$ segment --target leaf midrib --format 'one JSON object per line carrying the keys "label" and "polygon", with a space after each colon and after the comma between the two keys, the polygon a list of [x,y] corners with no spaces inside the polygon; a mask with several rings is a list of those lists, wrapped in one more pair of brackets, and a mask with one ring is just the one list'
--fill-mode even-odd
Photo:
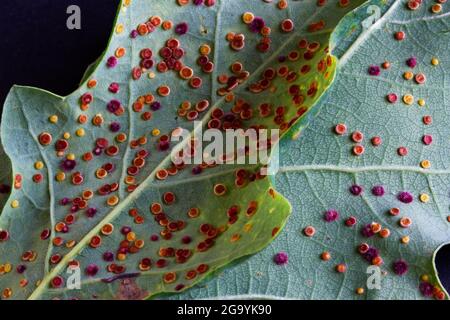
{"label": "leaf midrib", "polygon": [[423,174],[427,175],[431,175],[450,174],[450,169],[424,169],[417,166],[406,166],[384,165],[378,165],[355,167],[334,165],[322,164],[316,165],[296,165],[280,167],[278,173],[298,172],[313,171],[332,171],[355,174],[358,173],[374,171],[392,171],[411,172]]}

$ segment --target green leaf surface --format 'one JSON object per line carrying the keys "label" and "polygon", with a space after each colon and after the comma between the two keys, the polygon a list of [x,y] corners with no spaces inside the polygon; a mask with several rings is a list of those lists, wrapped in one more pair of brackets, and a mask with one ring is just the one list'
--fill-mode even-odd
{"label": "green leaf surface", "polygon": [[[449,4],[443,3],[441,12],[433,13],[431,9],[434,2],[424,0],[417,10],[409,10],[405,0],[391,1],[372,1],[341,23],[349,28],[339,30],[342,35],[353,29],[357,34],[343,40],[334,51],[340,58],[337,76],[332,86],[315,108],[320,110],[299,135],[293,128],[291,139],[285,138],[280,145],[281,168],[275,183],[277,191],[286,196],[293,206],[293,212],[282,234],[264,250],[212,280],[176,298],[236,297],[259,298],[342,299],[427,299],[420,288],[438,288],[434,298],[445,298],[434,265],[434,253],[441,245],[450,241],[449,198],[450,173],[449,168],[449,128],[450,118],[448,110],[449,30],[450,25]],[[366,269],[372,264],[357,250],[363,242],[376,249],[383,262],[381,266],[381,289],[370,289],[366,286],[369,275]],[[362,234],[361,229],[375,222],[390,231],[390,236],[383,238],[379,233],[369,237]],[[363,27],[351,28],[370,17],[370,5],[377,5],[382,16],[365,31]],[[365,152],[359,156],[353,155],[354,142],[351,135],[356,131],[363,132]],[[277,266],[270,260],[279,251],[288,252],[289,262],[284,266]],[[390,68],[381,70],[378,76],[369,75],[368,68],[372,65],[380,66],[385,61],[390,61]],[[422,84],[404,78],[403,73],[425,74],[426,82]],[[323,215],[329,210],[336,210],[340,215],[336,221],[326,222]],[[393,268],[401,260],[407,263],[407,274],[398,275]],[[335,134],[334,129],[337,123],[345,124],[348,132],[343,135]],[[357,197],[348,191],[352,185],[362,186],[364,192]],[[384,196],[375,196],[372,190],[373,186],[384,186]],[[402,97],[408,93],[415,97],[412,105],[404,104]],[[316,231],[313,237],[306,237],[303,229],[312,225]],[[398,101],[393,104],[387,102],[386,97],[390,92],[398,95]],[[400,227],[400,219],[409,217],[412,223],[408,228]],[[409,192],[412,202],[398,200],[401,192]],[[393,34],[402,30],[406,35],[403,41],[396,41]],[[350,215],[356,218],[356,225],[349,227],[344,223]],[[405,63],[412,57],[416,57],[418,65],[412,68]],[[371,137],[382,137],[382,143],[375,147],[371,142]],[[338,264],[344,264],[347,270],[343,273],[335,272]],[[331,258],[327,262],[321,259],[322,252],[329,252]],[[425,135],[432,136],[432,144],[424,144]],[[399,147],[407,147],[407,155],[400,156]],[[423,160],[430,160],[431,166],[424,169]],[[425,124],[424,116],[431,116],[432,123]],[[389,214],[392,208],[399,208],[398,215]],[[400,240],[409,236],[409,243],[405,244]],[[433,58],[438,58],[438,66],[431,63]],[[357,288],[364,288],[363,294],[357,294]],[[419,98],[426,102],[423,106],[418,105]]]}
{"label": "green leaf surface", "polygon": [[[180,127],[192,131],[208,124],[219,108],[231,116],[233,126],[247,128],[255,125],[286,130],[296,122],[306,121],[305,116],[334,79],[336,60],[329,55],[328,44],[331,32],[345,14],[360,5],[362,0],[343,5],[331,0],[321,7],[314,1],[292,1],[286,9],[280,10],[276,4],[262,1],[222,0],[211,6],[177,5],[177,1],[157,0],[152,1],[136,0],[121,2],[111,41],[99,63],[90,67],[81,87],[68,97],[60,97],[39,89],[17,86],[12,89],[5,103],[1,133],[7,155],[11,158],[13,174],[22,178],[21,188],[14,189],[0,216],[0,228],[3,238],[0,244],[0,287],[3,299],[47,299],[56,298],[105,299],[141,299],[161,293],[185,290],[232,261],[259,251],[268,244],[284,225],[291,209],[286,199],[274,191],[270,180],[259,174],[260,165],[245,166],[223,165],[203,168],[201,174],[193,174],[198,166],[173,167],[169,151],[182,146],[164,142]],[[193,69],[194,75],[202,79],[202,87],[195,89],[175,71],[159,72],[155,67],[144,70],[140,79],[132,80],[132,69],[140,66],[142,49],[151,48],[155,65],[162,60],[159,53],[171,38],[177,38],[184,51],[182,62]],[[264,37],[241,21],[245,11],[264,18],[272,33],[264,41],[271,44],[265,53],[257,49]],[[202,122],[196,129],[178,109],[187,100],[194,106],[201,100],[209,101],[209,108],[197,115]],[[158,25],[151,33],[131,39],[130,31],[157,16],[174,24],[168,31]],[[206,72],[197,64],[200,46],[210,45],[209,59],[215,64],[212,72]],[[68,265],[81,267],[81,290],[74,290],[65,286],[73,280]],[[225,37],[230,32],[245,35],[245,47],[234,51]],[[229,66],[239,61],[246,72],[235,71],[235,78],[224,85],[217,81],[219,75],[233,76]],[[261,82],[264,71],[282,67],[291,72],[290,76],[277,75],[269,81]],[[118,149],[101,150],[88,161],[85,155],[92,152],[102,137]],[[145,102],[140,112],[136,102],[149,95],[162,104],[159,110]],[[236,186],[237,169],[246,169],[246,183],[241,187]],[[282,31],[280,22],[290,18],[295,26],[292,32]],[[175,26],[184,21],[189,27],[187,34],[177,35]],[[272,106],[267,116],[260,116],[258,107],[264,103]],[[214,187],[223,184],[227,190],[223,196],[214,195]],[[114,113],[106,108],[116,99],[122,107]],[[235,206],[239,207],[237,219],[231,219],[226,213]],[[156,214],[149,209],[155,202],[162,207],[162,213]],[[276,118],[275,107],[285,106],[284,116]],[[164,85],[170,87],[170,94],[164,97],[158,89]],[[114,55],[119,56],[116,67],[107,66]],[[115,94],[108,89],[113,82],[121,87]],[[194,207],[200,214],[192,219],[187,213]],[[120,123],[119,132],[110,131],[111,123]],[[105,177],[101,170],[105,165],[113,168]],[[301,91],[293,97],[288,91],[296,86]],[[221,129],[226,128],[231,121],[221,118]],[[111,253],[115,261],[105,261],[104,253]],[[157,178],[167,171],[171,173],[165,180]],[[50,136],[53,140],[47,145],[42,138]],[[210,230],[209,234],[200,231],[201,226]],[[125,232],[124,227],[130,227],[133,232]],[[102,196],[106,184],[109,192]],[[93,78],[98,84],[91,87]],[[151,241],[152,234],[159,241]],[[291,53],[290,58],[279,58]],[[94,99],[86,99],[88,93]]]}
{"label": "green leaf surface", "polygon": [[11,162],[6,154],[0,140],[0,162],[1,166],[0,177],[0,213],[3,208],[5,204],[8,199],[12,185],[12,175]]}

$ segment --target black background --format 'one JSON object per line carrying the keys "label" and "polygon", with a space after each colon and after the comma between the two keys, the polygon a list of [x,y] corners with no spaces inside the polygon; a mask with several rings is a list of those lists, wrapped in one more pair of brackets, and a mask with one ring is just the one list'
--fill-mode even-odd
{"label": "black background", "polygon": [[[88,65],[96,60],[105,49],[114,20],[119,0],[0,0],[0,19],[1,41],[0,60],[0,104],[3,105],[4,100],[11,86],[15,84],[37,86],[60,95],[67,95],[76,89]],[[78,5],[81,9],[82,30],[67,30],[66,21],[69,16],[66,12],[67,8],[73,4]]]}
{"label": "black background", "polygon": [[[76,89],[88,65],[96,60],[106,47],[113,24],[119,0],[0,0],[0,29],[1,33],[0,68],[0,105],[2,106],[7,93],[13,84],[36,86],[50,91],[60,95],[67,95]],[[445,287],[449,292],[450,284],[450,245],[446,245],[437,256],[438,269]],[[67,7],[73,4],[78,5],[81,9],[82,30],[67,30],[66,21],[68,17],[66,13]]]}

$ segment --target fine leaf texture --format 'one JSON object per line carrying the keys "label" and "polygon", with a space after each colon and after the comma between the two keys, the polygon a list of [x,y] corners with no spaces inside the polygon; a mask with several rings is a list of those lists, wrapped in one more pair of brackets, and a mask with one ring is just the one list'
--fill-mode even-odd
{"label": "fine leaf texture", "polygon": [[[340,58],[337,76],[332,86],[317,105],[318,113],[299,134],[293,129],[291,139],[285,138],[280,145],[281,171],[276,177],[275,188],[288,198],[293,207],[293,212],[282,234],[264,250],[201,286],[174,298],[239,297],[321,299],[421,299],[434,297],[441,300],[447,296],[435,272],[433,254],[441,245],[450,241],[449,198],[450,175],[448,89],[450,15],[448,3],[443,4],[440,12],[433,13],[431,1],[425,1],[415,10],[408,9],[407,0],[391,1],[372,1],[341,22],[360,35],[346,38],[333,50]],[[379,290],[366,288],[368,278],[367,267],[372,265],[371,256],[360,254],[357,249],[363,242],[376,249],[383,262],[380,266],[382,278]],[[385,231],[369,237],[361,230],[375,222],[391,232],[387,238],[381,236]],[[365,151],[361,156],[354,155],[353,131],[362,131]],[[289,262],[284,267],[271,263],[274,254],[281,251],[288,252]],[[425,74],[426,82],[422,84],[403,78],[406,71]],[[379,19],[365,31],[360,25],[375,11],[381,14]],[[340,217],[334,222],[325,222],[324,215],[329,210],[336,210]],[[334,131],[338,123],[346,124],[347,132],[338,136]],[[371,65],[380,65],[380,75],[369,75],[368,70]],[[409,217],[412,223],[407,229],[398,224],[403,217]],[[316,232],[311,238],[303,234],[306,226],[313,226]],[[363,187],[361,195],[353,195],[349,189],[355,185]],[[390,93],[398,95],[397,103],[389,103],[385,97]],[[352,227],[346,226],[345,221],[351,215],[358,221]],[[411,93],[414,101],[411,105],[404,103],[402,97]],[[397,31],[405,32],[405,38],[401,41],[394,39]],[[374,147],[371,137],[381,137],[382,143]],[[346,265],[346,272],[338,273],[335,267],[340,264]],[[373,191],[373,186],[383,186],[384,195]],[[408,60],[414,56],[418,64],[413,68]],[[328,261],[320,259],[323,252],[331,254]],[[391,62],[388,69],[381,68],[383,61]],[[391,208],[398,208],[398,215],[390,214]]]}
{"label": "fine leaf texture", "polygon": [[[235,0],[206,1],[207,5],[177,5],[177,1],[158,0],[153,1],[136,0],[121,2],[113,35],[103,58],[90,67],[80,88],[67,97],[60,97],[39,89],[15,86],[5,102],[1,132],[4,147],[12,163],[13,175],[20,183],[13,191],[0,216],[0,286],[2,298],[23,299],[79,298],[84,299],[142,299],[161,293],[185,290],[232,261],[259,251],[272,241],[284,225],[291,210],[289,203],[272,188],[271,181],[259,173],[261,166],[218,165],[213,167],[193,165],[173,166],[169,153],[176,145],[167,141],[181,127],[193,131],[192,117],[203,121],[195,130],[218,122],[221,129],[257,126],[280,129],[283,134],[295,123],[306,121],[304,116],[334,80],[336,61],[330,54],[328,47],[331,32],[345,14],[360,5],[362,1],[330,1],[318,4],[314,1],[292,1],[286,9],[279,9],[274,2]],[[197,90],[192,80],[183,80],[177,71],[161,72],[163,57],[175,41],[169,39],[179,40],[178,59],[203,81]],[[245,11],[264,19],[271,32],[261,30],[261,22],[247,26],[241,19]],[[199,48],[209,45],[208,59],[213,62],[213,70],[199,66]],[[81,268],[81,290],[73,290],[67,286],[73,283],[69,266]],[[187,115],[180,105],[202,107],[201,101],[207,101],[210,107]],[[226,37],[232,33],[245,35],[245,45],[233,42],[234,50]],[[141,65],[144,48],[153,50],[153,67],[148,59]],[[286,19],[294,24],[293,31],[282,30],[280,23]],[[167,65],[181,66],[173,56],[166,58]],[[224,74],[229,77],[225,84],[219,84],[217,77]],[[236,61],[243,65],[231,74],[230,67]],[[260,104],[266,104],[269,108],[260,112]],[[131,38],[130,33],[136,28],[140,31]]]}

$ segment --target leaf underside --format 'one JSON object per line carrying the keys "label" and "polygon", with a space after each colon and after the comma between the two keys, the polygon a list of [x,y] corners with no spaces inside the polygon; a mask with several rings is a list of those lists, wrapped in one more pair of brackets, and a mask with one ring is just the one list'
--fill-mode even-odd
{"label": "leaf underside", "polygon": [[[276,189],[290,201],[293,207],[293,213],[281,235],[264,250],[207,283],[174,298],[181,299],[215,297],[330,299],[416,299],[448,297],[440,282],[434,266],[434,253],[441,245],[450,242],[450,226],[448,217],[450,176],[449,163],[449,132],[450,114],[448,110],[449,31],[450,19],[448,3],[443,4],[440,12],[433,13],[430,7],[436,3],[423,1],[417,10],[408,10],[407,1],[371,1],[341,23],[348,27],[339,34],[348,34],[333,51],[340,59],[337,75],[331,88],[316,106],[317,114],[306,126],[297,126],[301,131],[300,138],[295,128],[280,144],[281,168],[275,183]],[[377,250],[382,259],[381,272],[381,286],[379,290],[367,288],[368,268],[373,262],[357,250],[362,242]],[[374,222],[389,230],[390,236],[383,238],[380,233],[369,237],[360,231]],[[286,251],[289,255],[289,262],[284,268],[266,262],[278,251]],[[374,4],[382,15],[375,24],[364,30],[360,26],[372,13]],[[404,73],[409,71],[415,75],[423,73],[427,80],[422,84],[404,78]],[[340,217],[334,222],[325,222],[324,213],[330,210],[338,211]],[[335,134],[334,129],[338,123],[346,124],[347,132],[342,136]],[[361,131],[365,138],[359,144],[352,140],[353,131]],[[356,197],[348,190],[355,185],[361,186],[364,192]],[[304,236],[303,229],[312,225],[317,232],[311,237]],[[356,144],[365,146],[365,152],[359,156],[354,155],[353,149]],[[371,65],[381,66],[379,75],[369,75],[368,70]],[[384,196],[376,196],[371,189],[375,186],[383,186]],[[350,215],[356,218],[357,224],[349,228],[344,223]],[[388,103],[386,96],[393,92],[399,97],[396,103]],[[401,227],[400,220],[408,216],[412,223],[408,228]],[[413,104],[403,103],[403,95],[413,95]],[[407,264],[407,272],[401,276],[398,267],[403,262]],[[347,269],[345,273],[335,272],[338,264],[344,264]],[[406,33],[403,41],[396,40],[394,36],[399,31]],[[382,143],[376,146],[370,140],[374,137],[381,137]],[[327,261],[321,259],[322,252],[328,252],[331,258]],[[418,64],[413,68],[408,60],[414,56]],[[398,216],[390,214],[391,208],[399,208]],[[384,61],[391,62],[388,70],[381,67]],[[408,192],[412,197],[408,203],[403,192]],[[423,160],[427,160],[432,164],[429,168]]]}
{"label": "leaf underside", "polygon": [[[284,134],[295,123],[304,124],[315,112],[313,106],[333,81],[337,60],[330,55],[329,43],[331,34],[343,16],[364,1],[327,1],[323,6],[314,1],[290,1],[287,9],[279,9],[276,3],[234,0],[211,1],[212,6],[178,5],[176,1],[158,0],[150,1],[136,0],[121,2],[112,37],[104,56],[90,68],[80,88],[67,97],[60,97],[39,89],[15,86],[9,94],[3,112],[1,134],[4,148],[12,164],[14,187],[0,217],[0,288],[3,299],[72,299],[143,299],[160,293],[177,292],[193,286],[216,270],[239,258],[252,254],[267,246],[285,225],[292,207],[284,197],[274,190],[270,179],[260,174],[261,165],[174,166],[170,159],[170,151],[181,146],[166,142],[181,127],[192,131],[194,117],[206,128],[214,123],[221,129],[259,126],[280,129]],[[164,59],[167,65],[188,66],[203,83],[196,90],[192,81],[182,79],[176,70],[161,72]],[[245,11],[264,19],[271,32],[241,22]],[[81,267],[81,290],[70,290],[71,273],[67,271],[69,265]],[[161,50],[171,38],[179,40],[178,57],[162,57]],[[209,45],[208,59],[213,62],[212,71],[198,64],[201,46]],[[241,45],[238,41],[231,44],[225,37],[232,33],[245,35],[245,44],[241,50],[235,50]],[[147,56],[146,69],[142,67],[142,51],[145,47],[152,50],[153,67]],[[294,23],[293,31],[284,30],[279,26],[282,21]],[[195,107],[207,103],[210,107],[195,114]],[[238,61],[243,69],[230,71],[230,66]],[[141,34],[132,39],[129,33],[137,28]],[[213,192],[221,188],[226,190],[222,196]],[[223,74],[229,81],[217,81]],[[178,32],[188,25],[187,33]],[[112,147],[98,147],[106,142]]]}

